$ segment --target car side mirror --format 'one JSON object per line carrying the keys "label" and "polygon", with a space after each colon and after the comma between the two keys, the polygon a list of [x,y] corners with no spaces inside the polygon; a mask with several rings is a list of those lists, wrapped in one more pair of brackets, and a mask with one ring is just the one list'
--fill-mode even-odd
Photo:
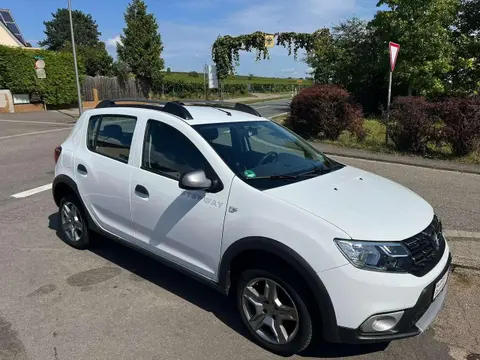
{"label": "car side mirror", "polygon": [[184,174],[180,177],[179,182],[179,187],[186,190],[204,190],[212,188],[212,181],[208,178],[203,170],[196,170]]}

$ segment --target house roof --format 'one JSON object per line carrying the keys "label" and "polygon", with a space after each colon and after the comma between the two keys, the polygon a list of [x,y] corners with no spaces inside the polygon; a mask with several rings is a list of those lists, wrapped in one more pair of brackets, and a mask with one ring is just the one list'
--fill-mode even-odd
{"label": "house roof", "polygon": [[11,13],[10,10],[6,9],[0,9],[0,22],[16,40],[18,42],[22,45],[26,47],[31,47],[31,45],[24,39],[23,35],[20,30]]}

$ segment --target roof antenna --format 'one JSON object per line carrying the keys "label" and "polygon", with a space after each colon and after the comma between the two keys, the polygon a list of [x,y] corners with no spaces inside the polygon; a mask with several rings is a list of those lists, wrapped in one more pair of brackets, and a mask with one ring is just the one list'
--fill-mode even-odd
{"label": "roof antenna", "polygon": [[219,110],[220,111],[224,112],[229,116],[231,116],[231,113],[225,110],[218,108],[215,107],[215,109]]}

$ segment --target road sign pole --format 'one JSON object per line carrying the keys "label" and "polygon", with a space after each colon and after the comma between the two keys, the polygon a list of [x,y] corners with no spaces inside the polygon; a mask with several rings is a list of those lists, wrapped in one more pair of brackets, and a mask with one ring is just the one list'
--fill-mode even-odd
{"label": "road sign pole", "polygon": [[74,60],[74,64],[76,80],[77,88],[77,92],[79,111],[79,115],[82,115],[83,111],[80,86],[78,70],[77,63],[76,51],[75,46],[74,32],[73,25],[71,7],[71,0],[68,0],[69,15],[70,21],[70,25],[72,44],[72,48]]}
{"label": "road sign pole", "polygon": [[392,77],[393,73],[390,69],[389,75],[389,79],[388,96],[387,104],[386,121],[386,129],[385,142],[387,146],[388,144],[388,129],[389,115],[391,99],[392,81]]}
{"label": "road sign pole", "polygon": [[204,97],[206,101],[207,99],[207,85],[206,81],[207,71],[207,65],[205,62],[203,67],[204,79]]}

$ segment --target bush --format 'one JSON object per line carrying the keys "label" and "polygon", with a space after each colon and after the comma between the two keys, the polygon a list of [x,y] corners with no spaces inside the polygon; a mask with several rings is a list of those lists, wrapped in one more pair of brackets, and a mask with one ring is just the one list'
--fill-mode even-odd
{"label": "bush", "polygon": [[440,131],[437,114],[438,108],[435,103],[428,102],[424,97],[409,96],[409,97],[397,97],[391,106],[388,127],[388,135],[392,140],[397,150],[418,153],[425,153],[429,142],[438,140]]}
{"label": "bush", "polygon": [[[57,52],[42,50],[27,50],[0,45],[0,88],[5,89],[9,89],[14,94],[29,93],[34,93],[39,94],[42,99],[46,104],[53,105],[63,105],[75,103],[77,100],[77,93],[73,58],[72,54],[65,52]],[[40,56],[44,58],[45,63],[46,79],[40,79],[36,77],[34,66],[35,62],[35,56]],[[82,61],[79,61],[79,72],[84,73],[84,66]]]}
{"label": "bush", "polygon": [[341,87],[330,85],[316,85],[304,89],[297,95],[293,99],[291,105],[291,113],[287,123],[290,128],[303,137],[310,138],[323,138],[332,140],[336,140],[344,130],[349,130],[362,140],[364,136],[362,110],[360,106],[354,103],[349,93]]}
{"label": "bush", "polygon": [[475,150],[480,142],[480,96],[473,96],[466,98],[449,98],[442,102],[440,108],[440,115],[445,125],[443,130],[446,142],[450,144],[454,155],[459,156],[467,155]]}

